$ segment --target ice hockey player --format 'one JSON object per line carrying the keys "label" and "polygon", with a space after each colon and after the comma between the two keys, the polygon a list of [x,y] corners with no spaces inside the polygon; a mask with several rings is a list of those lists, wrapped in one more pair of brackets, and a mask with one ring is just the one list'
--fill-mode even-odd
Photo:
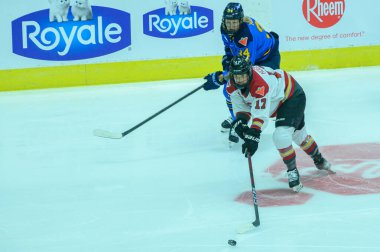
{"label": "ice hockey player", "polygon": [[244,140],[242,147],[242,151],[245,156],[254,155],[258,147],[263,126],[270,117],[276,117],[275,130],[273,134],[273,141],[287,167],[287,172],[289,185],[295,192],[299,192],[303,187],[296,164],[296,154],[292,144],[293,141],[305,151],[313,160],[316,167],[320,170],[326,170],[332,173],[331,164],[324,158],[320,152],[317,144],[312,137],[307,132],[305,127],[304,112],[306,104],[306,97],[302,88],[292,76],[286,72],[280,69],[275,70],[266,67],[254,66],[243,56],[232,57],[229,70],[231,77],[227,85],[227,91],[231,98],[232,107],[236,117],[232,127],[240,138]]}
{"label": "ice hockey player", "polygon": [[238,142],[238,138],[231,129],[231,125],[235,118],[232,108],[230,98],[226,90],[226,82],[222,79],[229,79],[229,65],[232,57],[238,55],[247,57],[256,65],[267,66],[276,69],[280,68],[279,38],[277,34],[273,32],[266,32],[255,19],[244,16],[244,12],[241,4],[232,2],[227,4],[224,10],[222,19],[221,30],[222,39],[224,44],[225,54],[222,59],[223,72],[219,71],[208,75],[204,78],[208,81],[204,84],[204,89],[207,90],[219,88],[220,85],[224,85],[223,93],[226,99],[227,106],[230,113],[230,117],[223,121],[221,125],[221,131],[224,132],[230,131],[229,140],[233,142]]}

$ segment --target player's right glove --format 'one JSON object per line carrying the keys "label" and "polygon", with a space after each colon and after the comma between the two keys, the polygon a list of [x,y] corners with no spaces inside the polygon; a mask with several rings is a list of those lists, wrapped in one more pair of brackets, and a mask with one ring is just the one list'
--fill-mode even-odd
{"label": "player's right glove", "polygon": [[244,120],[240,118],[239,119],[237,118],[232,124],[232,128],[240,138],[244,140],[244,135],[249,129],[248,124],[247,126],[246,120]]}
{"label": "player's right glove", "polygon": [[220,88],[219,87],[224,84],[224,82],[222,82],[219,80],[219,76],[223,74],[222,73],[221,71],[217,71],[209,74],[203,78],[207,81],[203,84],[203,86],[204,90],[208,90]]}
{"label": "player's right glove", "polygon": [[242,152],[245,156],[246,157],[253,156],[257,150],[260,139],[261,131],[253,128],[250,128],[245,132],[244,137],[244,142],[242,146]]}

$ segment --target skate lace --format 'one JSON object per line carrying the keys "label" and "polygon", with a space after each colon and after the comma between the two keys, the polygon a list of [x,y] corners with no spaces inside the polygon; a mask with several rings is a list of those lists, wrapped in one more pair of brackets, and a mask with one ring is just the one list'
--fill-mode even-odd
{"label": "skate lace", "polygon": [[324,163],[325,160],[320,154],[316,156],[316,158],[315,156],[313,160],[315,165],[319,165]]}
{"label": "skate lace", "polygon": [[319,166],[323,165],[324,161],[324,159],[319,159],[314,161],[315,165]]}
{"label": "skate lace", "polygon": [[291,170],[293,171],[288,171],[288,178],[289,182],[291,182],[299,180],[299,176],[296,170]]}

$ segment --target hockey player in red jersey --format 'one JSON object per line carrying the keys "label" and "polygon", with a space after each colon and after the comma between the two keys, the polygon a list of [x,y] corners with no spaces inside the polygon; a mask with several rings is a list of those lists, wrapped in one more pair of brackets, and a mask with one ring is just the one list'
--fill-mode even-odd
{"label": "hockey player in red jersey", "polygon": [[305,127],[304,114],[306,103],[306,97],[302,88],[292,76],[286,72],[280,69],[274,70],[270,68],[257,66],[253,66],[243,56],[237,56],[232,58],[229,71],[232,75],[227,87],[227,91],[230,96],[236,119],[232,126],[240,138],[244,140],[242,147],[242,151],[245,156],[254,155],[258,147],[261,131],[267,120],[272,117],[276,118],[273,140],[287,168],[289,187],[296,192],[300,191],[303,186],[300,179],[296,164],[296,154],[291,142],[294,142],[304,150],[313,160],[316,167],[321,170],[326,170],[331,172],[331,165],[321,154],[317,144],[312,137],[307,132]]}

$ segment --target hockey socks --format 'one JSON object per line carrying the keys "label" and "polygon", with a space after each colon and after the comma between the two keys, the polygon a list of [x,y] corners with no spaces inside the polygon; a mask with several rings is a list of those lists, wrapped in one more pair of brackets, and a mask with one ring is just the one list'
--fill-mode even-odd
{"label": "hockey socks", "polygon": [[299,173],[296,167],[296,154],[294,149],[292,145],[291,144],[288,148],[278,149],[279,152],[283,160],[283,161],[287,167],[287,171],[289,186],[293,191],[298,192],[302,189],[303,186],[301,182],[300,183],[300,178]]}

